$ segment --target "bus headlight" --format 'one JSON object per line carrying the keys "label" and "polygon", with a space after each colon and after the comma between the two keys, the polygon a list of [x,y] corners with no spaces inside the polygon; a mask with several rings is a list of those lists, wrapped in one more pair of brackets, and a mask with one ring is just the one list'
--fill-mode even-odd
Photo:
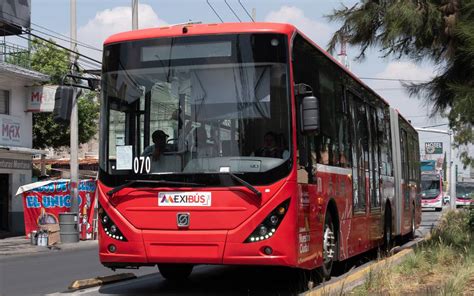
{"label": "bus headlight", "polygon": [[279,205],[267,216],[244,242],[245,243],[250,243],[265,240],[273,236],[284,217],[289,207],[290,199],[287,199]]}
{"label": "bus headlight", "polygon": [[111,219],[110,217],[105,211],[99,204],[99,212],[98,210],[99,216],[99,220],[100,220],[105,233],[111,238],[121,241],[125,241],[126,242],[127,240],[120,230],[114,223]]}

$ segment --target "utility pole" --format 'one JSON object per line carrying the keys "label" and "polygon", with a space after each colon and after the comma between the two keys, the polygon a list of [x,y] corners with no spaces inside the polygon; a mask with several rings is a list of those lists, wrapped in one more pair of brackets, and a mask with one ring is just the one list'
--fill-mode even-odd
{"label": "utility pole", "polygon": [[[79,214],[78,193],[78,119],[77,93],[74,90],[70,123],[70,176],[71,198],[71,213]],[[77,55],[72,52],[77,52],[77,45],[76,41],[77,39],[76,16],[76,0],[70,0],[70,25],[71,47],[72,51],[70,55],[71,69],[72,74],[75,74],[75,66],[77,59]]]}
{"label": "utility pole", "polygon": [[138,30],[138,0],[132,0],[132,30]]}
{"label": "utility pole", "polygon": [[424,128],[414,128],[418,131],[423,132],[436,133],[445,134],[449,136],[449,147],[450,151],[448,161],[449,168],[448,172],[445,172],[448,174],[448,178],[447,178],[449,186],[450,200],[450,208],[452,209],[456,209],[455,200],[456,202],[456,178],[454,170],[453,161],[454,149],[452,145],[453,139],[453,132],[450,130],[447,131],[434,129]]}

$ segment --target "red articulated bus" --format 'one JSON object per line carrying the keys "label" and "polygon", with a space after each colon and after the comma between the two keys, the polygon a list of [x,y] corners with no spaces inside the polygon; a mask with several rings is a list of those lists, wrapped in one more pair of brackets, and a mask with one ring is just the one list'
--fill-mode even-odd
{"label": "red articulated bus", "polygon": [[411,125],[374,92],[292,25],[269,23],[224,23],[175,26],[134,31],[113,35],[104,42],[100,136],[101,141],[99,183],[99,243],[101,264],[114,269],[158,265],[163,277],[175,279],[187,277],[195,264],[262,265],[278,265],[310,270],[321,267],[325,277],[329,277],[333,264],[391,241],[394,236],[413,234],[421,221],[420,182],[418,135]]}

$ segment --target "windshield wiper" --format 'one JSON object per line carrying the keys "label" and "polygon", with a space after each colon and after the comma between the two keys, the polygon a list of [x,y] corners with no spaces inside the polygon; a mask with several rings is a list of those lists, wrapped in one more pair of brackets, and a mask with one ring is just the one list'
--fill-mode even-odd
{"label": "windshield wiper", "polygon": [[260,191],[250,184],[234,174],[235,173],[229,172],[226,173],[230,176],[231,176],[231,178],[247,188],[254,193],[259,198],[261,198],[262,194]]}
{"label": "windshield wiper", "polygon": [[167,180],[128,180],[127,182],[114,188],[107,192],[107,196],[111,196],[116,193],[127,187],[128,187],[136,183],[141,183],[160,184],[177,185],[198,186],[203,186],[204,184],[195,183],[187,182],[165,181]]}

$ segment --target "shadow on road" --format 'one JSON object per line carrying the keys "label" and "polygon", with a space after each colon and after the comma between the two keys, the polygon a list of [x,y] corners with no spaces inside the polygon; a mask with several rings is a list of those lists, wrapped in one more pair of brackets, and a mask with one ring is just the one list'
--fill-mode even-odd
{"label": "shadow on road", "polygon": [[[215,266],[197,266],[188,281],[178,282],[173,282],[163,279],[159,273],[150,274],[131,281],[109,286],[104,286],[99,289],[99,294],[118,295],[149,295],[153,294],[166,295],[181,295],[185,294],[202,295],[295,295],[308,290],[308,282],[313,281],[313,286],[318,286],[321,282],[318,272],[311,272],[281,267]],[[377,258],[378,251],[374,250],[347,260],[342,264],[336,266],[335,276],[339,276],[350,270]]]}
{"label": "shadow on road", "polygon": [[[202,295],[295,295],[308,290],[308,282],[313,281],[314,287],[320,284],[321,280],[317,273],[298,270],[289,268],[277,267],[223,266],[204,266],[196,266],[193,273],[187,281],[181,282],[171,282],[164,279],[158,272],[137,278],[138,279],[99,288],[98,293],[110,295],[181,295],[185,294]],[[373,250],[349,259],[335,266],[334,277],[343,276],[349,271],[378,258],[380,251]],[[437,212],[429,213],[424,211],[422,224],[419,230],[423,229],[423,235],[432,227],[436,225],[441,215]],[[409,241],[406,237],[396,241],[395,245],[402,245]]]}

